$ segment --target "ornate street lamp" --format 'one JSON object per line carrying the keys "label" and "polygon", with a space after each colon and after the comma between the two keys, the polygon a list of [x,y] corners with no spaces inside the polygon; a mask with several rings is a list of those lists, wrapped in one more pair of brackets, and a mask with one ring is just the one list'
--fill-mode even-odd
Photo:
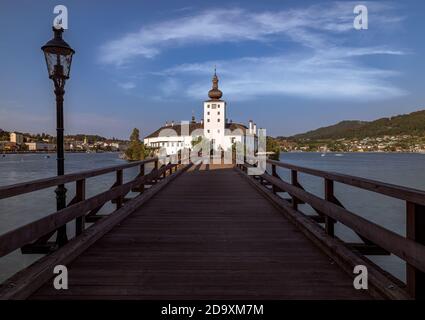
{"label": "ornate street lamp", "polygon": [[[65,91],[64,92],[65,82],[69,77],[73,54],[76,52],[62,39],[63,28],[58,29],[53,26],[54,38],[46,43],[41,49],[43,50],[45,56],[49,77],[54,83],[54,91],[56,96],[57,126],[57,137],[56,141],[57,157],[57,175],[59,176],[64,175],[64,138],[63,103]],[[64,185],[59,185],[55,191],[56,194],[57,210],[65,209],[66,205],[66,189]],[[66,230],[66,224],[58,229],[56,242],[60,246],[64,245],[68,240]]]}

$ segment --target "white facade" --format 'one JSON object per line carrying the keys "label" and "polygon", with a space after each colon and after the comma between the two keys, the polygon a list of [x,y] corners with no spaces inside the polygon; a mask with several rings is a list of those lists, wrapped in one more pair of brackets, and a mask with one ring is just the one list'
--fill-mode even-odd
{"label": "white facade", "polygon": [[32,142],[28,143],[25,143],[25,144],[28,148],[29,151],[51,151],[55,150],[55,145],[53,144],[37,142]]}
{"label": "white facade", "polygon": [[184,148],[188,149],[192,149],[192,140],[193,140],[192,136],[188,134],[186,135],[178,135],[177,131],[171,127],[166,128],[162,130],[162,134],[156,137],[146,138],[144,140],[144,144],[150,147],[161,149],[165,151],[167,155],[176,154],[180,150],[184,149]]}
{"label": "white facade", "polygon": [[224,101],[214,100],[209,100],[204,102],[204,137],[210,141],[214,149],[221,149],[225,150],[228,148],[228,144],[225,138],[226,112],[226,104]]}
{"label": "white facade", "polygon": [[14,132],[10,133],[10,141],[19,145],[23,144],[24,140],[23,134]]}
{"label": "white facade", "polygon": [[247,135],[255,136],[256,130],[251,120],[249,123],[249,128],[241,124],[229,122],[227,120],[227,103],[221,99],[222,93],[218,88],[218,78],[215,73],[213,79],[213,86],[208,94],[210,99],[203,102],[203,113],[204,117],[201,122],[196,122],[193,116],[191,122],[184,122],[180,124],[168,123],[163,127],[148,136],[144,140],[144,144],[153,148],[157,148],[168,155],[174,154],[183,149],[192,149],[192,141],[197,139],[201,136],[209,140],[212,146],[216,150],[222,150],[226,151],[231,149],[234,143],[248,142]]}

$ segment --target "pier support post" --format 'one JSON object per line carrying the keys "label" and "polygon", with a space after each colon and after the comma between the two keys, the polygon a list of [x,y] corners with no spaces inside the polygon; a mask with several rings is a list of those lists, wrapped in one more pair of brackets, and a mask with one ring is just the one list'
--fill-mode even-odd
{"label": "pier support post", "polygon": [[[154,169],[152,169],[156,171],[155,172],[159,171],[158,170],[159,164],[159,162],[157,158],[154,163]],[[156,173],[155,176],[154,183],[156,184],[158,181],[158,174]]]}
{"label": "pier support post", "polygon": [[[123,184],[123,170],[120,170],[116,171],[116,186],[119,186]],[[116,201],[116,208],[117,210],[121,208],[123,204],[123,196],[119,196]]]}
{"label": "pier support post", "polygon": [[[140,177],[143,177],[145,174],[145,165],[144,163],[140,165]],[[139,188],[139,192],[142,193],[144,192],[145,188],[145,183],[142,183]]]}
{"label": "pier support post", "polygon": [[[298,172],[295,170],[291,170],[291,181],[292,185],[298,187]],[[294,196],[292,194],[292,206],[294,210],[298,210],[298,199]]]}
{"label": "pier support post", "polygon": [[[333,180],[325,179],[324,183],[325,185],[325,200],[330,201],[328,202],[336,203],[334,193],[334,182]],[[333,237],[335,236],[334,234],[334,230],[335,220],[330,217],[326,215],[325,218],[325,229],[327,234]]]}
{"label": "pier support post", "polygon": [[[277,173],[276,165],[274,164],[272,164],[272,176],[275,177],[279,178],[278,174]],[[275,195],[277,192],[277,188],[273,183],[272,188],[272,190]]]}
{"label": "pier support post", "polygon": [[[80,202],[85,200],[85,179],[81,179],[83,180],[78,180],[76,183],[76,202]],[[75,232],[76,236],[82,234],[85,228],[85,215],[81,215],[83,216],[76,218]]]}
{"label": "pier support post", "polygon": [[[407,238],[423,245],[425,245],[425,206],[420,205],[407,201],[406,204],[406,228],[407,226],[406,234]],[[407,263],[406,273],[407,285],[410,295],[416,299],[425,300],[425,273],[417,269],[411,265]]]}

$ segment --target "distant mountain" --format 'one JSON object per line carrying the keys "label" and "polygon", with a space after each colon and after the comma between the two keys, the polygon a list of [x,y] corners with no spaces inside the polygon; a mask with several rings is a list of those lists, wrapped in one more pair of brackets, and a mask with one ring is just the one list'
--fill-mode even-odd
{"label": "distant mountain", "polygon": [[371,122],[363,121],[343,121],[337,124],[330,126],[321,128],[301,134],[294,135],[288,138],[290,140],[317,140],[351,138],[380,137],[378,136],[393,135],[395,136],[400,135],[425,136],[425,110],[423,110],[404,115],[400,115],[388,118],[382,118]]}
{"label": "distant mountain", "polygon": [[301,134],[298,134],[291,137],[290,138],[298,140],[301,139],[326,139],[338,137],[343,137],[350,133],[356,132],[356,130],[361,129],[368,122],[353,120],[346,120],[330,126],[324,127]]}

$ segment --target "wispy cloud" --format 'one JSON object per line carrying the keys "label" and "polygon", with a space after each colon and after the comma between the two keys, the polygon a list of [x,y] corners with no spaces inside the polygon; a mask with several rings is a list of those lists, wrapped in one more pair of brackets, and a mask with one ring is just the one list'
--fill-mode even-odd
{"label": "wispy cloud", "polygon": [[123,83],[118,83],[118,86],[123,89],[128,90],[134,89],[136,86],[137,85],[133,82],[121,82]]}
{"label": "wispy cloud", "polygon": [[[280,52],[260,57],[250,56],[227,60],[185,64],[157,72],[156,76],[164,76],[159,89],[159,95],[166,98],[176,91],[184,92],[187,97],[198,98],[204,97],[209,85],[206,75],[210,75],[212,65],[217,64],[225,84],[223,88],[227,97],[231,99],[245,99],[268,95],[289,95],[319,98],[385,99],[404,95],[404,91],[391,83],[392,79],[398,73],[388,70],[375,68],[362,64],[359,58],[374,55],[405,55],[405,51],[385,45],[367,46],[354,46],[349,44],[353,35],[353,9],[357,2],[333,2],[325,4],[281,11],[253,12],[238,8],[225,9],[215,9],[192,13],[183,17],[145,26],[140,31],[127,34],[121,38],[110,41],[102,46],[102,62],[122,66],[138,58],[153,58],[159,56],[162,51],[178,46],[188,46],[195,43],[218,43],[252,41],[259,43],[289,41],[309,50],[298,50],[297,55],[284,55]],[[375,30],[397,24],[404,18],[394,14],[392,5],[386,3],[368,2],[370,26]]]}
{"label": "wispy cloud", "polygon": [[245,100],[273,95],[285,95],[315,98],[337,99],[346,98],[359,100],[386,99],[404,95],[404,91],[391,84],[388,80],[399,74],[395,72],[362,66],[348,59],[336,59],[335,54],[329,55],[322,52],[310,57],[284,56],[240,58],[228,61],[212,61],[199,64],[185,64],[164,71],[164,73],[176,77],[189,78],[185,92],[188,97],[199,99],[204,98],[210,86],[211,65],[216,64],[223,82],[222,89],[227,99],[233,100]]}
{"label": "wispy cloud", "polygon": [[[125,34],[120,38],[105,43],[101,48],[101,62],[122,65],[137,57],[151,58],[158,55],[167,48],[192,43],[210,43],[244,41],[265,41],[282,40],[282,36],[309,47],[319,48],[329,44],[329,33],[337,34],[353,30],[353,9],[357,2],[336,2],[331,4],[321,5],[315,5],[304,8],[273,12],[259,12],[255,13],[239,8],[227,9],[214,9],[196,13],[179,18],[144,26],[137,32]],[[387,4],[371,2],[369,6],[374,8],[373,12],[380,13],[373,17],[374,27],[399,21],[403,17],[396,17],[386,14],[392,8]]]}

